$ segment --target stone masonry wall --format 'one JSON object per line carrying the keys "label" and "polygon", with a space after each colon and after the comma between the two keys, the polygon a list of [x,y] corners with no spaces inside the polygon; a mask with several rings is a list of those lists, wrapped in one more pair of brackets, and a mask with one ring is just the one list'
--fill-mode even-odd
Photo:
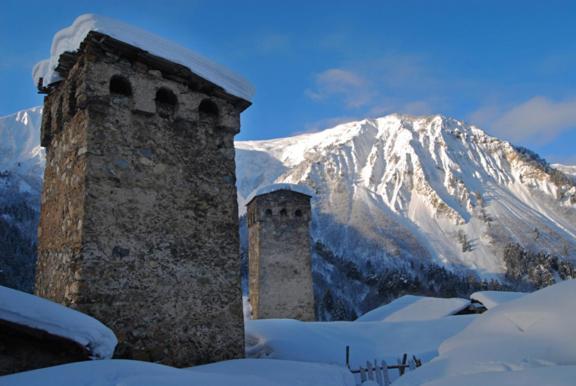
{"label": "stone masonry wall", "polygon": [[44,183],[41,201],[42,208],[38,233],[39,254],[36,273],[37,295],[71,306],[75,304],[81,281],[80,273],[85,194],[85,178],[87,163],[87,141],[88,115],[86,109],[79,109],[74,101],[77,97],[76,92],[83,88],[80,64],[51,96],[45,99],[43,114],[41,142],[47,149]]}
{"label": "stone masonry wall", "polygon": [[[102,50],[100,46],[88,43],[70,74],[80,70],[83,86],[80,91],[83,125],[70,124],[63,129],[72,132],[71,138],[83,138],[85,145],[75,152],[68,150],[76,141],[61,142],[51,141],[48,149],[49,159],[54,158],[54,166],[47,168],[46,181],[48,188],[59,178],[62,163],[56,155],[62,153],[85,166],[74,174],[84,191],[83,198],[70,197],[65,201],[79,214],[80,228],[75,260],[79,269],[71,270],[68,257],[61,255],[71,241],[57,230],[52,252],[48,253],[49,240],[41,239],[37,292],[95,317],[113,329],[119,340],[116,356],[159,362],[180,367],[240,357],[245,353],[240,278],[240,265],[233,137],[238,132],[240,109],[229,100],[212,94],[210,89],[196,90],[177,78],[168,77],[149,63]],[[69,216],[55,205],[42,206],[42,235],[50,218],[56,224],[69,222]],[[116,76],[128,81],[130,94],[121,88],[111,93],[111,79]],[[47,97],[47,106],[53,105],[65,82]],[[56,278],[63,278],[73,296],[65,296],[66,289],[53,284]],[[62,185],[60,191],[69,195],[69,186]]]}
{"label": "stone masonry wall", "polygon": [[310,219],[310,197],[302,194],[286,190],[281,190],[258,196],[251,201],[248,206],[249,240],[249,282],[250,298],[254,319],[281,318],[290,318],[308,321],[315,320],[313,287],[312,282],[309,227]]}

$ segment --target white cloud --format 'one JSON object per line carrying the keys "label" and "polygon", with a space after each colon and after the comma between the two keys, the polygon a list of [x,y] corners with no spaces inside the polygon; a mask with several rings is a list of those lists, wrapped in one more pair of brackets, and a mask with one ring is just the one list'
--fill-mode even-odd
{"label": "white cloud", "polygon": [[363,77],[352,71],[338,68],[331,68],[316,75],[315,80],[315,87],[305,91],[306,95],[313,100],[320,101],[335,97],[343,99],[347,107],[354,108],[363,106],[370,102],[374,94],[368,82]]}
{"label": "white cloud", "polygon": [[340,102],[347,110],[354,109],[355,113],[370,116],[391,112],[396,112],[414,114],[427,114],[438,111],[439,89],[441,82],[428,71],[423,57],[415,55],[396,53],[389,53],[369,59],[357,60],[345,66],[330,68],[313,76],[313,86],[305,91],[305,95],[315,102]]}
{"label": "white cloud", "polygon": [[528,100],[504,110],[494,106],[486,106],[469,115],[471,122],[490,128],[497,135],[513,141],[524,141],[544,143],[550,142],[566,131],[576,129],[576,98],[562,101],[556,101],[540,96],[536,96]]}

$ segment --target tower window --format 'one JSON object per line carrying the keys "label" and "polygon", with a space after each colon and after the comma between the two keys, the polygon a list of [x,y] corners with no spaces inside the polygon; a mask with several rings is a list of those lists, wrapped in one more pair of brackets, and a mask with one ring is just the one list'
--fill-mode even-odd
{"label": "tower window", "polygon": [[110,80],[110,84],[109,86],[110,90],[110,94],[115,96],[132,97],[132,89],[129,80],[122,76],[118,75],[114,75]]}
{"label": "tower window", "polygon": [[302,217],[302,211],[299,209],[297,209],[294,214],[295,214],[296,217]]}
{"label": "tower window", "polygon": [[287,210],[283,208],[284,209],[281,209],[279,213],[280,213],[281,216],[287,216]]}
{"label": "tower window", "polygon": [[176,95],[170,90],[166,88],[161,88],[157,91],[155,100],[156,104],[156,108],[158,115],[164,118],[168,118],[174,114],[177,108],[178,101]]}
{"label": "tower window", "polygon": [[219,110],[217,105],[209,99],[204,99],[200,104],[198,109],[199,113],[199,118],[201,122],[207,122],[213,124],[217,123],[219,116]]}
{"label": "tower window", "polygon": [[266,209],[265,211],[265,215],[267,216],[271,216],[273,214],[271,209]]}

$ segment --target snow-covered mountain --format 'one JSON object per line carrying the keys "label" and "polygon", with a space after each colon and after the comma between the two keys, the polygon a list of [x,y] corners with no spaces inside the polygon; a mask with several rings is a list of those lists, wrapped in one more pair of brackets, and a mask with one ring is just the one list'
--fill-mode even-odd
{"label": "snow-covered mountain", "polygon": [[18,190],[22,192],[32,192],[34,195],[41,191],[41,182],[45,160],[45,151],[39,144],[41,117],[42,107],[35,107],[12,114],[4,117],[0,117],[0,171],[4,172],[9,171],[19,180],[18,186]]}
{"label": "snow-covered mountain", "polygon": [[36,236],[43,171],[45,160],[45,151],[39,144],[39,134],[41,118],[41,108],[36,107],[0,118],[0,283],[24,290],[31,290],[36,252]]}
{"label": "snow-covered mountain", "polygon": [[[272,183],[308,184],[317,193],[313,201],[314,266],[318,297],[335,307],[360,312],[401,292],[416,292],[432,294],[459,294],[487,284],[470,278],[471,272],[485,279],[499,278],[510,270],[510,259],[504,259],[504,253],[511,244],[520,248],[512,251],[517,260],[527,261],[525,253],[543,253],[532,260],[537,268],[548,254],[571,260],[576,259],[576,188],[573,178],[550,166],[536,154],[487,135],[478,128],[443,116],[421,117],[390,115],[382,118],[348,123],[320,132],[273,140],[236,142],[238,200],[243,214],[245,201],[255,190]],[[33,108],[0,119],[0,184],[0,202],[18,201],[37,211],[45,152],[38,146],[41,108]],[[11,219],[5,212],[1,218],[23,230],[25,238],[35,238],[33,222]],[[568,275],[558,273],[558,262],[546,263],[554,278]],[[518,271],[520,276],[531,267],[524,267]]]}
{"label": "snow-covered mountain", "polygon": [[[313,237],[323,251],[354,263],[354,268],[360,271],[399,269],[409,272],[424,264],[467,275],[466,271],[476,272],[483,278],[502,278],[509,268],[504,258],[505,248],[516,244],[526,251],[576,259],[576,187],[573,179],[551,167],[534,153],[488,135],[478,128],[444,116],[416,117],[395,114],[376,119],[370,119],[343,124],[320,132],[273,140],[237,142],[237,171],[240,208],[251,192],[260,186],[274,182],[299,183],[308,185],[318,192],[314,201]],[[317,255],[314,268],[328,283],[334,279],[334,267],[327,267]],[[344,289],[363,300],[372,290],[369,285]],[[428,275],[419,280],[431,280]]]}
{"label": "snow-covered mountain", "polygon": [[563,255],[567,246],[569,257],[576,258],[576,187],[572,180],[550,167],[533,153],[487,135],[478,128],[443,116],[423,117],[390,115],[382,118],[348,123],[321,132],[274,140],[237,142],[239,202],[260,185],[276,182],[303,183],[316,189],[314,238],[322,241],[338,254],[354,254],[356,258],[394,263],[406,258],[429,260],[442,264],[470,268],[487,275],[502,273],[506,270],[501,258],[503,243],[518,243],[528,249]]}
{"label": "snow-covered mountain", "polygon": [[552,164],[551,166],[567,175],[572,176],[576,179],[576,165],[570,165],[556,164]]}

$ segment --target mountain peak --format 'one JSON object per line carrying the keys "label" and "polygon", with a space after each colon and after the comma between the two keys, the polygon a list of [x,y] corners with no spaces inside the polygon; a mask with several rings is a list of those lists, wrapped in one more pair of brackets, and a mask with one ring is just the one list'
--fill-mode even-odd
{"label": "mountain peak", "polygon": [[[382,117],[348,122],[319,132],[265,141],[237,142],[238,156],[238,174],[240,202],[262,183],[299,183],[309,185],[318,192],[315,202],[315,237],[339,253],[354,250],[356,255],[368,260],[384,255],[386,259],[430,260],[447,266],[478,270],[489,276],[503,273],[502,249],[508,243],[518,243],[532,250],[563,253],[576,257],[576,187],[525,155],[507,142],[488,135],[479,128],[456,119],[442,115],[418,116],[391,114]],[[246,166],[253,152],[266,153],[274,167],[261,166],[261,170],[276,171],[265,175],[253,167],[248,174]],[[534,229],[547,234],[546,238],[534,236]]]}

